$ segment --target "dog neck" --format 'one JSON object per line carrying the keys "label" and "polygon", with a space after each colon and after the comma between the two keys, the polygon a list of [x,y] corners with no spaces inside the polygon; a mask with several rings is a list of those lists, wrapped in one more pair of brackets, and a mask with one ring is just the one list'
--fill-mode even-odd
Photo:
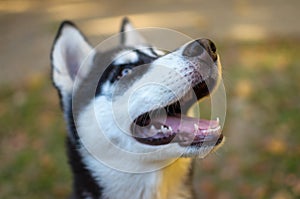
{"label": "dog neck", "polygon": [[91,156],[86,154],[84,159],[80,158],[84,155],[75,148],[71,141],[68,141],[70,162],[73,170],[74,184],[74,188],[73,199],[81,198],[114,199],[122,199],[126,198],[135,199],[186,199],[191,198],[191,188],[189,185],[189,174],[191,162],[191,158],[179,158],[170,165],[162,169],[153,172],[134,174],[136,173],[125,173],[105,166],[100,163]]}
{"label": "dog neck", "polygon": [[157,187],[158,193],[157,191],[158,195],[154,198],[166,199],[173,198],[177,199],[178,198],[190,198],[191,191],[190,190],[191,187],[187,186],[190,181],[188,174],[189,170],[190,170],[191,160],[190,158],[179,158],[181,159],[177,159],[174,163],[158,172],[159,172],[161,176],[161,180],[158,189]]}

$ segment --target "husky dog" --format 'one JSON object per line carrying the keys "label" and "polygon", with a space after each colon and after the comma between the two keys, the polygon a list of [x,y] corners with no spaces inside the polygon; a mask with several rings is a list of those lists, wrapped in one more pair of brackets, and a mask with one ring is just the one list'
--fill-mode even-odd
{"label": "husky dog", "polygon": [[72,169],[74,180],[74,189],[71,198],[123,199],[166,199],[193,198],[190,184],[191,158],[202,158],[222,145],[225,139],[221,132],[221,126],[218,120],[206,120],[187,116],[187,111],[194,102],[211,94],[221,78],[221,66],[215,45],[209,39],[200,39],[188,42],[170,53],[150,45],[132,25],[127,18],[123,18],[121,29],[120,44],[112,49],[102,50],[94,50],[83,35],[73,23],[68,21],[62,22],[53,45],[51,56],[52,66],[52,80],[59,94],[61,104],[68,127],[67,145],[69,161]]}

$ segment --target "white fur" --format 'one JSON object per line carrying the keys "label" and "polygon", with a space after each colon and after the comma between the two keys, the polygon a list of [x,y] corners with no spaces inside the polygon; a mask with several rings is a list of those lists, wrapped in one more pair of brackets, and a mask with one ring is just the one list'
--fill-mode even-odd
{"label": "white fur", "polygon": [[166,53],[156,48],[153,48],[154,52],[158,55],[161,56],[165,54]]}
{"label": "white fur", "polygon": [[111,97],[113,93],[113,89],[112,84],[108,81],[104,83],[101,88],[102,88],[102,93],[104,96]]}
{"label": "white fur", "polygon": [[137,62],[139,58],[136,52],[127,50],[123,51],[122,51],[116,55],[116,58],[114,62],[115,65],[120,65],[130,63],[135,63]]}

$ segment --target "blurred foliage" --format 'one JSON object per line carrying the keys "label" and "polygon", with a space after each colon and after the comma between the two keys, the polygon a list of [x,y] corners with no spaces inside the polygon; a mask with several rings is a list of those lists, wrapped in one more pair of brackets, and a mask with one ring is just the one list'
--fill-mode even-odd
{"label": "blurred foliage", "polygon": [[[224,199],[241,198],[260,198],[287,199],[300,197],[300,163],[298,159],[300,155],[300,120],[300,86],[299,82],[300,74],[300,59],[299,55],[300,47],[300,40],[296,39],[290,40],[273,40],[261,42],[235,43],[221,43],[219,50],[224,68],[224,80],[227,91],[227,115],[224,130],[227,140],[223,148],[203,160],[196,161],[197,170],[194,184],[200,198],[220,198]],[[0,198],[66,198],[71,190],[71,176],[65,153],[64,142],[66,133],[62,115],[59,106],[57,94],[51,85],[50,78],[46,75],[36,75],[17,85],[0,86],[0,155],[1,159],[0,170]]]}
{"label": "blurred foliage", "polygon": [[220,51],[223,56],[224,74],[228,106],[224,133],[227,137],[227,141],[222,149],[216,152],[216,156],[211,156],[196,163],[200,169],[197,176],[199,181],[198,187],[200,198],[265,198],[284,199],[300,197],[300,163],[298,159],[300,155],[300,136],[299,132],[300,126],[300,86],[299,82],[300,74],[299,39],[285,41],[271,40],[267,42],[232,44],[225,44]]}
{"label": "blurred foliage", "polygon": [[68,165],[64,147],[65,133],[65,129],[56,94],[51,85],[50,78],[38,75],[25,82],[20,82],[20,85],[10,86],[2,86],[0,92],[0,141],[1,139],[0,152],[1,161],[0,168],[0,199],[11,198],[66,198],[70,192],[71,184],[71,176]]}

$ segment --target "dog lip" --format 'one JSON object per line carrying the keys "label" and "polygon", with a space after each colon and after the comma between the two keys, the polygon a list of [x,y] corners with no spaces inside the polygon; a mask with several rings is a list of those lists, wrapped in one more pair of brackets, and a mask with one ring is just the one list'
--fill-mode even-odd
{"label": "dog lip", "polygon": [[221,133],[221,128],[218,120],[206,120],[188,117],[183,115],[177,115],[175,116],[168,116],[165,122],[161,121],[164,119],[157,117],[158,118],[153,118],[150,125],[141,127],[142,126],[135,126],[134,131],[133,137],[138,141],[144,144],[153,145],[163,145],[171,143],[177,143],[181,146],[185,147],[190,145],[195,146],[205,145],[206,146],[212,146],[217,145],[223,140],[219,140],[223,137]]}
{"label": "dog lip", "polygon": [[214,141],[208,142],[209,141],[205,142],[201,141],[197,142],[198,141],[192,141],[194,142],[189,145],[193,147],[209,146],[216,146],[220,145],[223,141],[225,137],[223,134],[219,134],[221,135],[216,139]]}

